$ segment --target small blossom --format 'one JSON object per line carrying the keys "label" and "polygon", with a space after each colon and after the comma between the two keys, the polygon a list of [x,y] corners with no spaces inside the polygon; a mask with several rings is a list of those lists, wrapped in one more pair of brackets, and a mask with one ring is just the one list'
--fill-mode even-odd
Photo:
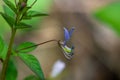
{"label": "small blossom", "polygon": [[66,66],[64,62],[60,60],[59,60],[55,62],[52,69],[51,76],[52,78],[56,77],[64,70],[65,66]]}
{"label": "small blossom", "polygon": [[[60,41],[60,47],[61,47],[64,54],[67,59],[71,59],[73,57],[73,53],[74,47],[73,45],[69,47],[68,47],[67,43],[68,45],[68,42],[71,42],[69,41],[71,37],[74,30],[74,27],[73,27],[69,30],[65,28],[64,29],[64,41]],[[69,44],[70,45],[71,45],[71,43]]]}
{"label": "small blossom", "polygon": [[21,3],[21,8],[25,8],[27,4],[24,2]]}
{"label": "small blossom", "polygon": [[71,37],[74,30],[74,27],[73,27],[69,30],[64,27],[64,45],[66,45],[67,41],[69,41]]}

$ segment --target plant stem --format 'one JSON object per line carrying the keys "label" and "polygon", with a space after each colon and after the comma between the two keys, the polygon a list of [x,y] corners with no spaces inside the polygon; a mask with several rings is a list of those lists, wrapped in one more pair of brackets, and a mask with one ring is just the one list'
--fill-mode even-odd
{"label": "plant stem", "polygon": [[20,50],[24,50],[34,47],[42,45],[47,43],[52,42],[54,41],[59,43],[59,40],[58,40],[52,39],[54,40],[49,40],[35,45],[24,48],[23,48],[16,52],[19,52]]}
{"label": "plant stem", "polygon": [[36,0],[35,0],[31,5],[30,7],[31,7],[38,1]]}
{"label": "plant stem", "polygon": [[12,47],[14,40],[16,32],[16,29],[12,29],[12,32],[9,44],[7,53],[6,58],[3,63],[2,71],[1,75],[0,80],[5,80],[6,74],[7,69],[9,60],[10,59]]}

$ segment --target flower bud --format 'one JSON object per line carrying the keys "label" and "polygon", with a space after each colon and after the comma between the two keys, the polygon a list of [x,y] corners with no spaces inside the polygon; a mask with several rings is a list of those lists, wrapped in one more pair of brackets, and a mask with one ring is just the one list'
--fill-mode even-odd
{"label": "flower bud", "polygon": [[21,5],[21,9],[25,8],[27,5],[25,2],[22,2]]}

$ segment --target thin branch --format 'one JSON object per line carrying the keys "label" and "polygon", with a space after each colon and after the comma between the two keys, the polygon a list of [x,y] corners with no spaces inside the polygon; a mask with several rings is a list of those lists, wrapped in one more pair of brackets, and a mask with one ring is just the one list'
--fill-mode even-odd
{"label": "thin branch", "polygon": [[3,63],[2,72],[1,73],[0,80],[5,80],[6,76],[7,66],[8,68],[8,63],[10,58],[12,47],[14,40],[16,32],[16,28],[15,30],[12,30],[12,34],[10,40],[8,49],[7,53],[6,58]]}
{"label": "thin branch", "polygon": [[31,7],[35,4],[37,0],[36,0],[31,4],[30,8]]}
{"label": "thin branch", "polygon": [[17,8],[17,1],[15,0],[15,4]]}
{"label": "thin branch", "polygon": [[59,43],[60,40],[58,40],[52,39],[54,40],[49,40],[35,45],[24,48],[21,49],[15,52],[19,52],[20,50],[24,50],[34,47],[38,46],[51,42],[55,42]]}

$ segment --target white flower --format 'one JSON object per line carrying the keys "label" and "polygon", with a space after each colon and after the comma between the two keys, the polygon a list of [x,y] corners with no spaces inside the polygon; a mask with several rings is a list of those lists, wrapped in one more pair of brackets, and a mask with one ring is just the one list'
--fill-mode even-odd
{"label": "white flower", "polygon": [[63,61],[59,60],[55,62],[53,66],[53,67],[51,74],[52,79],[53,78],[58,76],[64,69],[66,65]]}

